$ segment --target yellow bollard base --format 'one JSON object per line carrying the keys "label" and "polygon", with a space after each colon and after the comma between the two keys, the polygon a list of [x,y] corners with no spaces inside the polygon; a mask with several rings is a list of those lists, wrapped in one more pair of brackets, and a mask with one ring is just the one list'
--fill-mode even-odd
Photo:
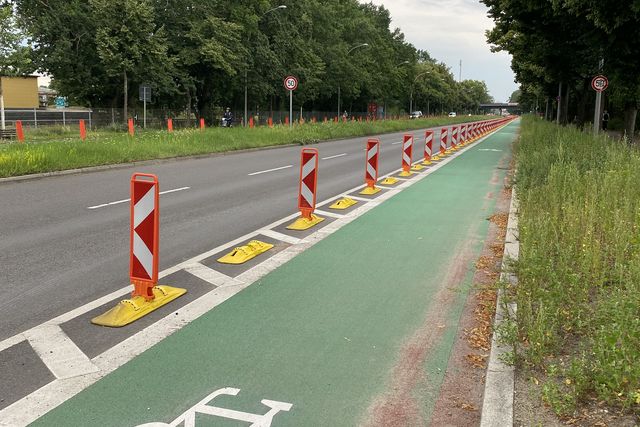
{"label": "yellow bollard base", "polygon": [[274,247],[275,245],[256,240],[252,240],[246,245],[234,248],[234,250],[217,260],[218,262],[228,264],[235,264],[233,265],[242,264],[250,260]]}
{"label": "yellow bollard base", "polygon": [[393,177],[388,177],[381,181],[380,184],[385,185],[393,185],[397,183],[398,183],[399,180],[397,178]]}
{"label": "yellow bollard base", "polygon": [[412,171],[420,171],[424,169],[424,167],[420,164],[415,164],[417,165],[413,165],[411,168]]}
{"label": "yellow bollard base", "polygon": [[129,324],[139,319],[157,309],[167,304],[177,298],[185,294],[188,290],[164,285],[157,285],[153,287],[154,300],[148,301],[143,297],[137,296],[120,302],[115,307],[103,314],[92,319],[91,323],[98,325],[110,327],[121,327]]}
{"label": "yellow bollard base", "polygon": [[346,197],[339,200],[330,206],[331,209],[343,210],[348,208],[358,203],[357,202],[357,201],[347,197]]}
{"label": "yellow bollard base", "polygon": [[285,228],[292,230],[296,230],[301,231],[306,230],[312,227],[325,220],[325,218],[319,217],[312,213],[310,219],[302,217],[298,218],[298,219]]}
{"label": "yellow bollard base", "polygon": [[375,187],[367,187],[361,191],[360,190],[359,194],[364,195],[374,195],[381,191],[381,189],[374,186]]}
{"label": "yellow bollard base", "polygon": [[428,166],[432,164],[433,163],[429,160],[424,160],[421,164],[424,166]]}
{"label": "yellow bollard base", "polygon": [[412,175],[412,172],[408,171],[402,171],[402,172],[398,174],[398,176],[403,177],[408,177]]}

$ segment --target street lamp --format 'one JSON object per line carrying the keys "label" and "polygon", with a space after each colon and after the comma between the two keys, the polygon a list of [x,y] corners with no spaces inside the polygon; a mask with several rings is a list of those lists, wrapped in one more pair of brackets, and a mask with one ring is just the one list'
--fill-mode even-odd
{"label": "street lamp", "polygon": [[409,114],[413,113],[412,112],[413,106],[413,94],[415,86],[416,81],[417,83],[418,78],[426,74],[430,74],[432,72],[430,71],[424,71],[426,72],[419,73],[414,79],[411,90],[410,97],[410,103]]}
{"label": "street lamp", "polygon": [[[248,122],[248,79],[247,66],[245,66],[244,81],[244,107],[243,126],[246,127]],[[268,10],[261,15],[260,19],[269,13],[274,11],[287,9],[287,5],[280,5]]]}
{"label": "street lamp", "polygon": [[[364,47],[368,47],[370,45],[367,43],[362,43],[355,46],[348,50],[347,55],[348,55],[354,50],[358,48]],[[341,87],[339,82],[338,87],[338,117],[340,116],[341,108],[340,102],[341,92]]]}

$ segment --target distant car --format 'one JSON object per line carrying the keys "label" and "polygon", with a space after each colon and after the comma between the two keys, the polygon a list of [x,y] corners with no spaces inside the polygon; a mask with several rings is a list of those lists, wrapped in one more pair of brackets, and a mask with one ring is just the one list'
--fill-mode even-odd
{"label": "distant car", "polygon": [[410,119],[417,119],[423,117],[423,115],[421,111],[413,111],[410,115]]}
{"label": "distant car", "polygon": [[450,117],[455,117],[457,116],[456,112],[451,112],[447,115]]}

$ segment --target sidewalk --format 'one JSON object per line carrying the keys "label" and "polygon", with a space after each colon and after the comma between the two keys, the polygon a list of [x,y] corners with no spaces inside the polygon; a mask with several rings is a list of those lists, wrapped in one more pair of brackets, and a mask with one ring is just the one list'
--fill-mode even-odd
{"label": "sidewalk", "polygon": [[[199,402],[210,415],[197,414],[195,425],[246,425],[269,411],[274,426],[341,426],[428,423],[444,375],[473,272],[473,264],[483,244],[495,201],[486,195],[500,191],[506,170],[497,168],[502,158],[509,155],[517,123],[511,123],[430,175],[335,232],[268,275],[36,421],[33,425],[54,426],[134,426],[146,423],[171,423]],[[264,426],[272,425],[263,417]]]}

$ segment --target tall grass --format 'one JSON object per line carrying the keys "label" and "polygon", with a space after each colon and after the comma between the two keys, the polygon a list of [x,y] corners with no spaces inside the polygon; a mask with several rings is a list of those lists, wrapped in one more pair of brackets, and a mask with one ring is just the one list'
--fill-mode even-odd
{"label": "tall grass", "polygon": [[603,137],[594,137],[571,128],[563,128],[526,116],[522,121],[521,138],[517,148],[517,183],[520,200],[520,258],[517,264],[519,283],[515,291],[518,305],[518,326],[525,361],[543,370],[548,375],[542,394],[558,413],[570,413],[579,402],[592,397],[640,414],[640,151],[635,147]]}
{"label": "tall grass", "polygon": [[326,140],[416,129],[482,119],[487,117],[460,117],[454,118],[442,117],[416,120],[393,120],[370,122],[326,123],[309,123],[291,128],[283,126],[252,128],[219,128],[178,130],[172,133],[164,131],[139,131],[132,139],[128,134],[111,131],[89,132],[86,142],[81,141],[76,131],[62,129],[58,131],[43,130],[26,135],[27,143],[0,144],[0,177],[4,177],[93,166],[221,152],[251,148],[291,144],[308,144]]}

